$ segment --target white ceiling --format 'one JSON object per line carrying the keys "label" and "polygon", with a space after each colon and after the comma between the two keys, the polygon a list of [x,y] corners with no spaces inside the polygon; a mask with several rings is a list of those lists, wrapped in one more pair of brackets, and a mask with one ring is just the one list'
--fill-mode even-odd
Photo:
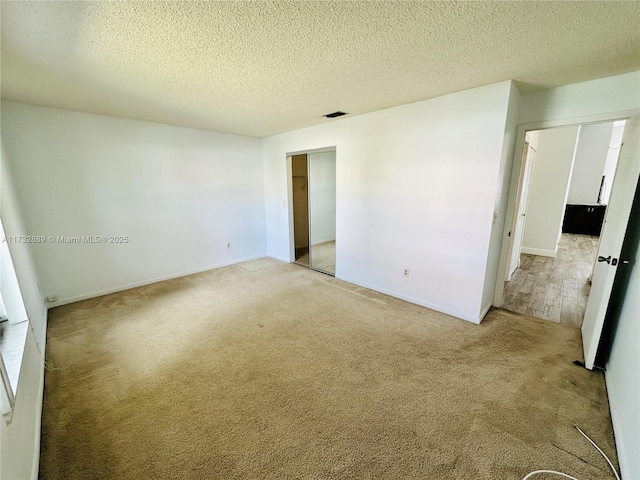
{"label": "white ceiling", "polygon": [[260,137],[331,121],[321,116],[336,110],[348,111],[351,116],[509,79],[515,79],[522,91],[568,84],[640,69],[640,2],[288,2],[281,1],[253,2],[179,1],[165,2],[70,2],[2,1],[2,99]]}

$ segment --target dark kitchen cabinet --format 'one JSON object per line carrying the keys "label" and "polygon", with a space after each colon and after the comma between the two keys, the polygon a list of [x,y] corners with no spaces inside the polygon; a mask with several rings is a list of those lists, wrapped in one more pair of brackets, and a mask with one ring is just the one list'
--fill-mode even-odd
{"label": "dark kitchen cabinet", "polygon": [[562,231],[564,233],[584,234],[588,235],[599,236],[601,231],[606,209],[606,205],[567,205],[566,207]]}

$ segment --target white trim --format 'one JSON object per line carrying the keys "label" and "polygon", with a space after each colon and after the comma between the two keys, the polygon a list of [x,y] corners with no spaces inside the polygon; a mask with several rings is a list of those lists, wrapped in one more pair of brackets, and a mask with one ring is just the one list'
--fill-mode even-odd
{"label": "white trim", "polygon": [[336,240],[334,236],[333,238],[329,238],[316,241],[311,243],[311,246],[315,246],[321,244],[329,242],[334,241]]}
{"label": "white trim", "polygon": [[540,249],[528,247],[523,246],[521,249],[521,253],[540,256],[551,257],[555,258],[557,255],[557,249],[555,250]]}
{"label": "white trim", "polygon": [[492,304],[490,302],[481,312],[479,318],[479,322],[477,323],[480,323],[488,313],[491,308],[492,308]]}
{"label": "white trim", "polygon": [[267,257],[268,255],[265,253],[238,259],[219,263],[199,268],[161,276],[108,289],[93,292],[72,297],[64,298],[58,300],[47,305],[48,308],[51,308],[68,304],[113,293],[168,280],[195,274],[231,265],[242,263],[248,261]]}
{"label": "white trim", "polygon": [[271,258],[288,264],[295,263],[289,260],[291,259],[284,258],[273,254],[272,254],[268,253],[266,256],[267,258]]}
{"label": "white trim", "polygon": [[625,437],[620,433],[624,430],[621,425],[621,420],[617,415],[617,409],[612,402],[612,397],[608,392],[610,389],[607,380],[607,373],[605,370],[605,381],[607,388],[607,396],[609,403],[609,408],[613,429],[620,474],[623,479],[632,478],[628,466],[629,463],[625,455],[628,450],[625,446]]}
{"label": "white trim", "polygon": [[356,285],[372,290],[412,303],[461,319],[478,325],[483,317],[478,316],[472,316],[451,310],[444,307],[396,292],[348,277],[336,275],[335,278]]}
{"label": "white trim", "polygon": [[526,131],[535,130],[540,130],[557,127],[572,126],[581,126],[591,124],[608,122],[611,121],[624,120],[637,114],[637,109],[631,109],[622,111],[590,115],[578,117],[546,121],[535,122],[519,125],[519,129],[522,128]]}
{"label": "white trim", "polygon": [[[40,373],[38,395],[36,410],[36,414],[35,423],[36,421],[34,448],[34,454],[32,466],[32,479],[37,480],[39,476],[40,453],[41,445],[42,416],[43,412],[44,383],[45,371],[45,352],[40,350],[39,346],[36,339],[35,332],[32,332],[35,345],[40,357],[39,365],[40,367]],[[45,319],[45,332],[47,325],[48,315]]]}
{"label": "white trim", "polygon": [[337,144],[332,146],[311,149],[299,150],[301,151],[287,152],[286,155],[289,156],[307,154],[319,153],[323,153],[327,152],[336,151]]}

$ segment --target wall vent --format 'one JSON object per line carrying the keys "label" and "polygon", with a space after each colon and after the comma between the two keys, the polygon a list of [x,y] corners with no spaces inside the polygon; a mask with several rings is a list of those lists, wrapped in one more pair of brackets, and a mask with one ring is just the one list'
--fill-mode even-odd
{"label": "wall vent", "polygon": [[346,115],[347,113],[341,111],[338,111],[324,115],[325,117],[330,118],[334,118]]}

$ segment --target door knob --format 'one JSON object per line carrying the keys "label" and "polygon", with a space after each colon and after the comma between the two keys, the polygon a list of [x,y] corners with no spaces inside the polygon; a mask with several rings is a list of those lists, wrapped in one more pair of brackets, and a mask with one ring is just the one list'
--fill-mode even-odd
{"label": "door knob", "polygon": [[609,256],[607,257],[599,256],[598,258],[598,262],[607,262],[605,263],[610,264],[611,262],[611,258],[613,257]]}

